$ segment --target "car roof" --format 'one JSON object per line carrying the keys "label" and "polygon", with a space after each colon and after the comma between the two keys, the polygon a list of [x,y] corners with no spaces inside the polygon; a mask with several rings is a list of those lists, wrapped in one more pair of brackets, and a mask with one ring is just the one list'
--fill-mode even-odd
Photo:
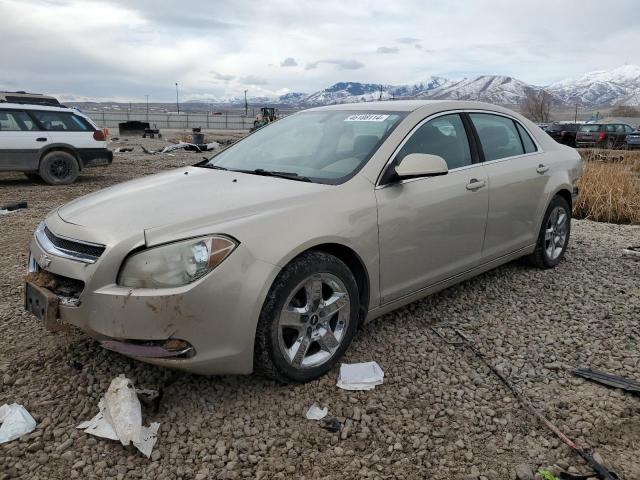
{"label": "car roof", "polygon": [[446,110],[467,109],[487,110],[509,114],[513,114],[514,112],[502,107],[484,102],[472,101],[444,100],[399,100],[397,101],[382,101],[338,104],[312,108],[305,111],[323,111],[327,110],[358,111],[401,111],[410,112],[418,110],[432,111],[434,112]]}
{"label": "car roof", "polygon": [[15,110],[15,109],[24,110],[54,111],[68,112],[70,111],[78,113],[82,113],[81,112],[63,105],[57,106],[53,106],[33,104],[12,103],[6,102],[0,102],[0,109],[8,109]]}

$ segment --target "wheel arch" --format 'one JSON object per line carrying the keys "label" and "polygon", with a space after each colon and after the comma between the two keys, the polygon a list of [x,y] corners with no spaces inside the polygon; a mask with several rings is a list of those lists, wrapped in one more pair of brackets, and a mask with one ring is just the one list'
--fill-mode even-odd
{"label": "wheel arch", "polygon": [[550,201],[556,196],[560,196],[566,200],[569,205],[570,209],[572,209],[572,194],[569,190],[568,188],[562,187],[552,195]]}
{"label": "wheel arch", "polygon": [[80,171],[84,168],[78,152],[74,147],[68,144],[55,143],[45,146],[40,152],[38,162],[38,169],[40,166],[40,164],[45,156],[50,153],[56,151],[60,151],[68,153],[73,156],[77,163]]}
{"label": "wheel arch", "polygon": [[369,274],[364,262],[357,252],[344,244],[332,242],[321,243],[311,246],[300,252],[287,262],[288,264],[304,253],[312,251],[320,251],[334,256],[345,263],[354,276],[359,292],[360,309],[359,316],[359,323],[362,324],[368,312],[370,300],[371,286]]}

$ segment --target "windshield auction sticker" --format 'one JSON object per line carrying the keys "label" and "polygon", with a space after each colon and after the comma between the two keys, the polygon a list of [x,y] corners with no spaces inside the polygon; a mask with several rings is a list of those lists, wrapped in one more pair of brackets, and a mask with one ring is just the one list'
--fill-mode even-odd
{"label": "windshield auction sticker", "polygon": [[382,122],[387,119],[390,115],[378,114],[354,114],[356,115],[351,115],[345,118],[344,122]]}

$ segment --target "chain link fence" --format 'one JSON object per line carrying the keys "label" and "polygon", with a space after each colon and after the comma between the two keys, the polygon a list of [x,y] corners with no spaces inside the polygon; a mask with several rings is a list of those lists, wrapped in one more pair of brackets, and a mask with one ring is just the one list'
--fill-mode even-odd
{"label": "chain link fence", "polygon": [[168,129],[190,129],[196,127],[207,129],[250,130],[256,117],[250,116],[202,113],[155,113],[120,111],[103,111],[84,111],[83,113],[88,116],[100,127],[113,129],[118,128],[119,123],[130,121],[148,122],[151,128]]}

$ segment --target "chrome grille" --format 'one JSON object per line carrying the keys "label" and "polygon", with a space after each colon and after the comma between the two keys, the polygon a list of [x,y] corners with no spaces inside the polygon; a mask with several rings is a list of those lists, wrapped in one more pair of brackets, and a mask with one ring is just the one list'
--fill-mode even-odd
{"label": "chrome grille", "polygon": [[71,239],[57,235],[50,231],[43,221],[36,230],[35,235],[37,241],[44,250],[52,255],[86,263],[95,263],[105,250],[105,246],[103,245]]}
{"label": "chrome grille", "polygon": [[45,225],[44,232],[45,234],[51,242],[57,247],[66,251],[82,253],[88,255],[98,258],[101,256],[106,247],[98,245],[83,243],[54,235]]}

